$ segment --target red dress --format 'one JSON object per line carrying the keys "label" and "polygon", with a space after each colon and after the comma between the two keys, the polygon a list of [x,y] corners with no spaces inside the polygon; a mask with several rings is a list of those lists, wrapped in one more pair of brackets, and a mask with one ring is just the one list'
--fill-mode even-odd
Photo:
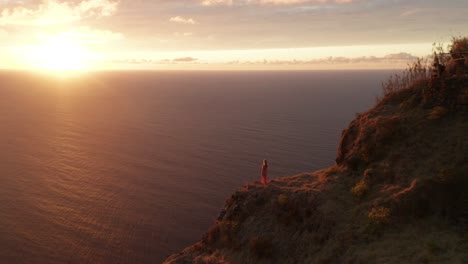
{"label": "red dress", "polygon": [[267,165],[263,165],[261,171],[261,183],[265,185],[267,182],[267,171],[268,167]]}

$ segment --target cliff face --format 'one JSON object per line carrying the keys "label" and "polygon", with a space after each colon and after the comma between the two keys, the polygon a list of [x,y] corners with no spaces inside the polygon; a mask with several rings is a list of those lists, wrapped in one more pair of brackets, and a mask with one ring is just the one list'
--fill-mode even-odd
{"label": "cliff face", "polygon": [[276,179],[264,187],[257,182],[243,187],[228,199],[216,222],[200,242],[168,258],[164,263],[468,263],[468,115],[464,107],[468,86],[468,77],[444,81],[444,86],[428,81],[415,84],[410,88],[390,93],[370,110],[356,117],[342,135],[335,166],[320,171]]}

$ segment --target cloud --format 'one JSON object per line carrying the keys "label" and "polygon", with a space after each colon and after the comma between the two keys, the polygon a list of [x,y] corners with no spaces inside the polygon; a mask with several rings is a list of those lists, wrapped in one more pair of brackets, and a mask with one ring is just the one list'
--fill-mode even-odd
{"label": "cloud", "polygon": [[177,58],[172,61],[175,62],[194,62],[199,60],[197,58],[189,57],[180,57],[182,58]]}
{"label": "cloud", "polygon": [[73,22],[82,20],[88,18],[99,18],[113,15],[117,11],[118,2],[111,0],[88,0],[72,3],[66,2],[62,2],[55,0],[44,0],[38,4],[32,5],[25,5],[20,2],[15,2],[15,4],[6,8],[0,9],[0,26],[12,25],[29,26],[40,26],[53,25]]}
{"label": "cloud", "polygon": [[408,9],[410,10],[406,10],[400,14],[401,17],[405,17],[412,16],[416,14],[421,12],[421,9]]}
{"label": "cloud", "polygon": [[378,57],[376,56],[365,56],[352,58],[346,57],[326,57],[317,59],[305,60],[260,60],[254,61],[244,60],[220,61],[212,61],[190,57],[181,57],[173,59],[149,58],[144,59],[140,58],[132,58],[110,61],[113,63],[125,64],[154,65],[184,65],[193,64],[216,65],[229,65],[252,66],[280,66],[281,68],[299,66],[310,66],[314,68],[327,67],[343,66],[346,68],[353,68],[359,65],[365,65],[378,67],[380,65],[400,67],[406,67],[408,63],[412,63],[419,58],[408,53],[397,53]]}
{"label": "cloud", "polygon": [[229,64],[256,65],[323,65],[362,64],[386,64],[405,65],[415,61],[419,58],[409,53],[397,53],[395,54],[389,54],[381,57],[371,56],[365,56],[352,58],[346,57],[327,57],[318,59],[306,60],[271,60],[249,61],[233,61],[226,63]]}
{"label": "cloud", "polygon": [[149,66],[153,65],[174,65],[181,64],[179,65],[196,64],[200,64],[199,59],[191,57],[180,57],[182,58],[170,59],[154,59],[148,58],[144,59],[140,58],[132,58],[122,59],[110,60],[106,62],[119,64],[138,65],[145,65]]}
{"label": "cloud", "polygon": [[389,60],[404,61],[413,61],[418,59],[419,58],[411,54],[402,52],[401,53],[391,54],[389,54],[383,57],[383,59]]}
{"label": "cloud", "polygon": [[172,34],[176,37],[188,37],[193,35],[193,33],[191,32],[175,32]]}
{"label": "cloud", "polygon": [[188,24],[197,24],[197,23],[194,19],[190,18],[186,18],[179,16],[174,16],[176,17],[171,17],[169,20],[169,21],[177,23]]}
{"label": "cloud", "polygon": [[205,6],[224,5],[231,5],[233,4],[233,0],[204,0],[200,3]]}
{"label": "cloud", "polygon": [[242,5],[251,4],[262,5],[266,4],[281,5],[304,4],[305,3],[350,3],[357,0],[204,0],[200,3],[205,6],[228,5],[228,6],[235,5]]}
{"label": "cloud", "polygon": [[107,0],[86,0],[88,1],[83,1],[78,5],[78,9],[83,13],[87,13],[96,16],[110,16],[114,14],[117,10],[118,2]]}
{"label": "cloud", "polygon": [[121,33],[114,32],[107,30],[103,30],[95,29],[83,26],[53,35],[49,35],[45,34],[39,35],[39,38],[49,39],[51,38],[55,38],[72,39],[80,43],[87,45],[96,45],[105,44],[109,42],[124,39],[124,35]]}

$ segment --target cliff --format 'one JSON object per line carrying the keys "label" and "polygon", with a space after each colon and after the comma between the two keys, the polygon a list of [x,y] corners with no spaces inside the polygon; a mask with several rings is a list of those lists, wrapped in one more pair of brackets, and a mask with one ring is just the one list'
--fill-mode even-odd
{"label": "cliff", "polygon": [[248,184],[228,198],[217,220],[201,241],[168,258],[164,263],[378,263],[468,263],[468,114],[467,110],[468,76],[464,76],[439,79],[424,78],[412,82],[409,87],[388,92],[372,109],[356,116],[342,135],[335,165],[323,170],[273,180],[265,187],[256,182]]}

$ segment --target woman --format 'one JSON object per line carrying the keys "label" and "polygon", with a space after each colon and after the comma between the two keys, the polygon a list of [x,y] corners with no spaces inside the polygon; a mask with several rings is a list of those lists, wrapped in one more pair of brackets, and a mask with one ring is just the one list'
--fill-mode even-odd
{"label": "woman", "polygon": [[267,160],[263,160],[263,163],[261,171],[261,183],[264,185],[266,185],[267,181],[267,171],[268,169]]}

